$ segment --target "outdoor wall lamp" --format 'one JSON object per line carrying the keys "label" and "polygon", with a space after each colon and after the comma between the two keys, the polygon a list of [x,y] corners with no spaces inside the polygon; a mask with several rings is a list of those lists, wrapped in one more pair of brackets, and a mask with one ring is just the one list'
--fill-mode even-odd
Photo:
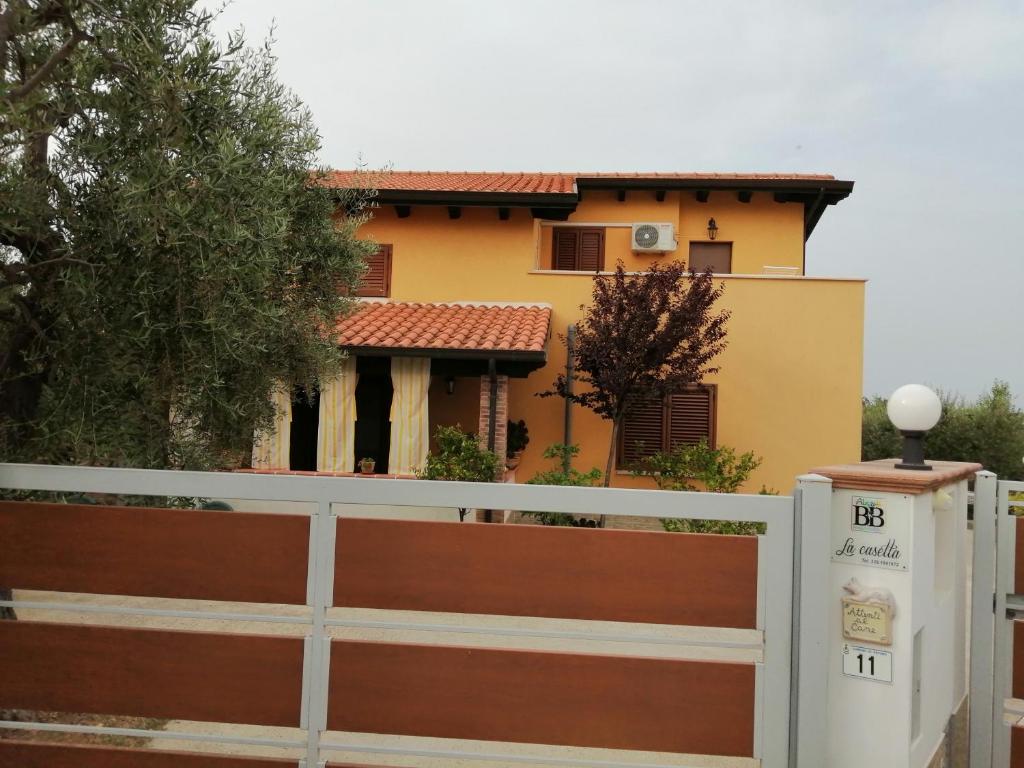
{"label": "outdoor wall lamp", "polygon": [[941,417],[942,409],[941,401],[935,392],[929,388],[918,384],[908,384],[897,389],[888,400],[887,413],[890,420],[901,433],[904,439],[902,455],[902,461],[895,464],[897,469],[926,470],[933,469],[924,461],[924,438],[926,433],[935,426]]}
{"label": "outdoor wall lamp", "polygon": [[455,376],[450,376],[446,378],[446,391],[448,395],[453,395],[455,390]]}
{"label": "outdoor wall lamp", "polygon": [[718,227],[716,222],[714,218],[710,218],[708,222],[707,231],[708,235],[708,239],[714,241],[717,237],[718,231]]}

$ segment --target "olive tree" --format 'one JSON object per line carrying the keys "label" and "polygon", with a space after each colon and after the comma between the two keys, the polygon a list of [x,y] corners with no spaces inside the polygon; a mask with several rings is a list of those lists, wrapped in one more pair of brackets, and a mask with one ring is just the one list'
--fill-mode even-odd
{"label": "olive tree", "polygon": [[347,304],[338,287],[358,279],[368,246],[354,239],[362,197],[342,201],[351,215],[332,221],[338,200],[315,180],[319,137],[306,108],[278,81],[270,48],[250,49],[237,34],[221,45],[211,30],[213,16],[190,0],[7,0],[0,15],[0,360],[0,455],[1,459],[151,467],[212,467],[245,463],[254,429],[272,423],[269,394],[276,382],[311,383],[331,369],[338,357],[331,330]]}

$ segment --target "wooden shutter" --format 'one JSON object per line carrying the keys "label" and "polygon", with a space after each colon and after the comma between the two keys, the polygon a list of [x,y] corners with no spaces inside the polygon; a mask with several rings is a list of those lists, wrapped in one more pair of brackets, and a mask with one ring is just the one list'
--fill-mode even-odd
{"label": "wooden shutter", "polygon": [[580,254],[578,262],[578,271],[601,271],[604,267],[604,229],[582,229],[580,233]]}
{"label": "wooden shutter", "polygon": [[388,244],[382,244],[376,254],[367,258],[367,271],[363,274],[356,292],[356,296],[371,297],[387,297],[390,293],[390,287],[392,252],[392,246]]}
{"label": "wooden shutter", "polygon": [[556,227],[553,231],[552,241],[553,245],[552,268],[556,270],[575,271],[600,271],[604,269],[605,234],[603,228]]}
{"label": "wooden shutter", "polygon": [[714,423],[715,419],[715,391],[713,386],[701,385],[670,396],[668,406],[668,450],[682,444],[695,444],[704,439],[713,447],[715,443]]}
{"label": "wooden shutter", "polygon": [[553,269],[558,270],[575,271],[577,267],[580,241],[580,230],[573,228],[555,228],[553,232]]}
{"label": "wooden shutter", "polygon": [[662,400],[655,398],[637,401],[631,405],[623,421],[618,463],[620,467],[627,468],[645,457],[663,450],[665,429],[665,410]]}
{"label": "wooden shutter", "polygon": [[710,267],[714,274],[731,274],[732,243],[692,242],[689,245],[689,266],[693,271],[702,272]]}

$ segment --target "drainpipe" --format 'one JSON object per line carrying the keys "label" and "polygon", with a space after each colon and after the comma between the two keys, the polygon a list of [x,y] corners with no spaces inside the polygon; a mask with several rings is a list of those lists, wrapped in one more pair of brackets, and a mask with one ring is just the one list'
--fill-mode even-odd
{"label": "drainpipe", "polygon": [[[573,395],[573,384],[576,325],[569,325],[567,330],[566,343],[567,350],[566,371],[565,375],[567,394]],[[568,446],[572,444],[572,401],[566,397],[564,407],[563,445]],[[568,474],[570,467],[570,458],[567,452],[563,457],[563,470]]]}

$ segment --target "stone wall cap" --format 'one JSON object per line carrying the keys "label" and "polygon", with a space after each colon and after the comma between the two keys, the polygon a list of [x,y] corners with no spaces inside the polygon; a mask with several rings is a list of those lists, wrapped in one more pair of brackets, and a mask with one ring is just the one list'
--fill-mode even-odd
{"label": "stone wall cap", "polygon": [[983,468],[981,464],[968,462],[926,461],[933,469],[929,471],[896,469],[895,464],[900,460],[894,458],[874,461],[835,465],[813,468],[811,472],[830,478],[833,483],[833,488],[914,494],[921,494],[970,477]]}

